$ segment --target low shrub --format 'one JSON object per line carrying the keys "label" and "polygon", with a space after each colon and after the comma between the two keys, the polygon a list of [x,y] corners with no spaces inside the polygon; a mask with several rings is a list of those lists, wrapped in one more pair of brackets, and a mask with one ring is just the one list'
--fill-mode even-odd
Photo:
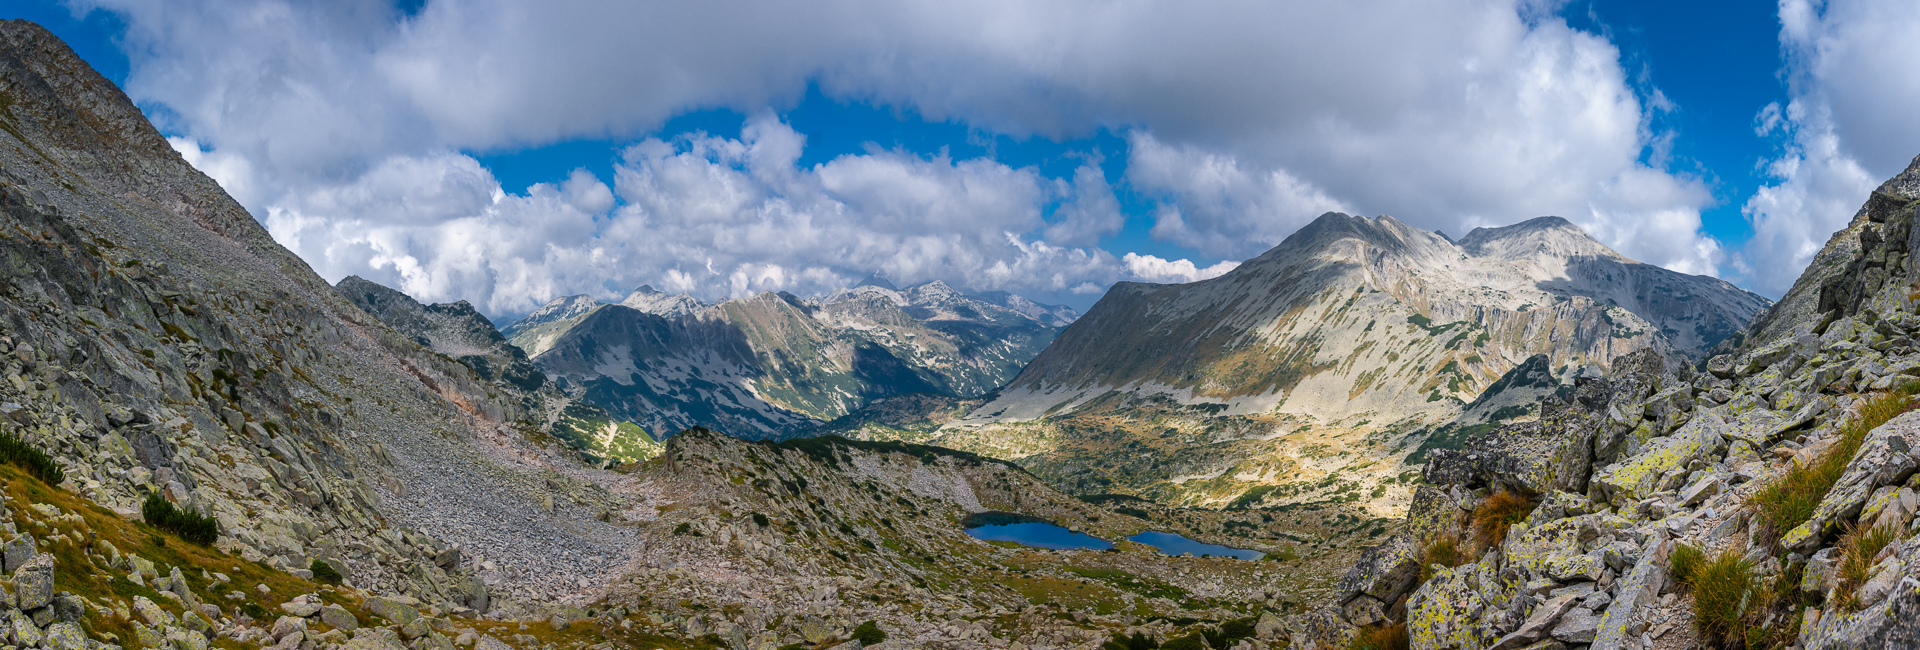
{"label": "low shrub", "polygon": [[1511,526],[1525,520],[1537,505],[1537,501],[1517,492],[1502,488],[1487,498],[1474,512],[1472,522],[1478,547],[1483,551],[1497,546],[1503,542]]}
{"label": "low shrub", "polygon": [[188,542],[203,546],[211,545],[218,537],[218,526],[215,519],[187,510],[178,508],[156,493],[150,493],[142,507],[142,515],[146,523],[165,531],[172,532]]}
{"label": "low shrub", "polygon": [[0,433],[0,461],[19,467],[35,478],[50,486],[56,486],[64,481],[64,472],[49,455],[11,434]]}
{"label": "low shrub", "polygon": [[859,625],[852,631],[852,638],[860,641],[865,646],[871,646],[884,642],[888,635],[877,626],[876,622],[870,620]]}
{"label": "low shrub", "polygon": [[1161,645],[1161,650],[1209,650],[1203,635],[1198,632],[1171,639]]}
{"label": "low shrub", "polygon": [[755,524],[761,527],[765,527],[769,526],[771,522],[767,516],[758,512],[753,512],[751,517]]}
{"label": "low shrub", "polygon": [[1920,392],[1920,381],[1870,398],[1863,406],[1858,416],[1842,427],[1838,439],[1810,463],[1795,463],[1784,476],[1755,492],[1748,500],[1763,519],[1770,537],[1775,539],[1809,520],[1817,506],[1838,480],[1873,429],[1898,416],[1915,408],[1913,397]]}
{"label": "low shrub", "polygon": [[325,584],[337,585],[342,583],[344,578],[337,570],[328,563],[321,560],[316,559],[311,562],[309,569],[315,581]]}
{"label": "low shrub", "polygon": [[1349,645],[1349,650],[1408,650],[1410,643],[1408,631],[1404,623],[1400,624],[1387,624],[1361,627],[1357,629],[1356,634]]}

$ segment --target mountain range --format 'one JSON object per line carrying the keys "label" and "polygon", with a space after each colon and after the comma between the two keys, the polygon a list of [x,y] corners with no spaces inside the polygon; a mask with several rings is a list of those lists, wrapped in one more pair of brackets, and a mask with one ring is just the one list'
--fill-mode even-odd
{"label": "mountain range", "polygon": [[[1920,503],[1911,379],[1920,374],[1920,160],[1880,187],[1777,305],[1710,278],[1665,272],[1619,256],[1552,218],[1476,231],[1457,241],[1389,219],[1330,214],[1222,278],[1186,285],[1122,284],[1084,316],[1000,295],[963,296],[937,284],[899,289],[874,282],[813,300],[771,293],[707,305],[649,290],[622,305],[557,300],[504,335],[467,304],[430,305],[354,277],[330,286],[212,181],[185,161],[128,98],[45,29],[26,21],[0,21],[0,559],[8,646],[54,650],[1910,647],[1920,637]],[[746,441],[696,426],[657,442],[630,420],[654,407],[680,409],[653,426],[733,418],[747,435],[928,436],[937,445],[838,436]],[[1047,524],[1112,548],[1047,548],[971,535],[986,526]],[[1265,553],[1259,559],[1167,551],[1130,538],[1148,531]],[[633,463],[581,455],[637,431],[655,448],[631,451]]]}
{"label": "mountain range", "polygon": [[1683,274],[1627,259],[1562,218],[1543,217],[1504,227],[1475,229],[1457,241],[1388,217],[1368,218],[1328,212],[1269,251],[1217,278],[1184,285],[1119,283],[989,401],[941,427],[934,443],[1018,461],[1057,484],[1079,492],[1121,491],[1165,501],[1216,506],[1270,500],[1354,499],[1405,504],[1404,460],[1455,419],[1490,386],[1535,355],[1545,355],[1560,383],[1640,349],[1695,361],[1739,330],[1770,301],[1716,278]]}
{"label": "mountain range", "polygon": [[841,416],[878,398],[912,392],[972,397],[993,390],[1015,375],[1078,314],[1065,307],[1040,305],[1009,294],[969,297],[938,281],[901,289],[871,278],[857,286],[812,300],[772,291],[710,305],[683,294],[668,295],[643,286],[616,304],[602,304],[586,296],[559,297],[503,331],[567,395],[605,409],[613,418],[634,423],[662,438],[687,427],[702,426],[746,438],[783,438]]}

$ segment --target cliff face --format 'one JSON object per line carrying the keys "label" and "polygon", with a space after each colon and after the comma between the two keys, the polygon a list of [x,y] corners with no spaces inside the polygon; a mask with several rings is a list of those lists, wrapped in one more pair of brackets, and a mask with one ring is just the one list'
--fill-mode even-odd
{"label": "cliff face", "polygon": [[[1920,158],[1873,193],[1852,224],[1833,238],[1786,298],[1754,323],[1738,353],[1711,357],[1698,375],[1644,352],[1618,360],[1606,377],[1582,379],[1574,389],[1543,402],[1538,421],[1502,426],[1455,449],[1432,451],[1401,534],[1367,553],[1345,576],[1332,601],[1292,622],[1296,641],[1308,647],[1346,647],[1352,636],[1383,628],[1403,628],[1415,648],[1642,647],[1698,647],[1895,648],[1920,644],[1920,561],[1920,500],[1914,496],[1920,460],[1910,444],[1920,433],[1912,378],[1920,372],[1920,279],[1909,262],[1920,195]],[[1492,520],[1513,521],[1503,535],[1488,532]]]}

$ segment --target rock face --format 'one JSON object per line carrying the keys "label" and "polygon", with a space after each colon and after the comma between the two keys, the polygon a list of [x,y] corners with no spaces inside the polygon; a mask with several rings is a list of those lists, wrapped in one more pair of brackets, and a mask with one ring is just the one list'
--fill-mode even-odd
{"label": "rock face", "polygon": [[[1545,217],[1503,228],[1477,229],[1457,242],[1388,217],[1362,218],[1329,212],[1270,251],[1218,278],[1186,285],[1118,284],[992,400],[946,426],[940,444],[1019,460],[1061,484],[1082,482],[1204,505],[1226,504],[1251,489],[1356,482],[1363,493],[1385,485],[1389,502],[1404,503],[1397,452],[1410,446],[1428,448],[1471,433],[1466,428],[1531,417],[1534,399],[1639,349],[1694,361],[1746,323],[1768,301],[1714,278],[1680,274],[1625,259],[1561,218]],[[1111,431],[1117,422],[1125,434],[1114,439],[1089,438],[1070,431]],[[1144,445],[1155,452],[1147,469],[1126,462]],[[1332,498],[1327,490],[1290,488],[1301,501]],[[1169,426],[1200,445],[1165,444]],[[1498,380],[1524,366],[1526,370],[1503,385]]]}
{"label": "rock face", "polygon": [[[479,603],[493,589],[495,606],[562,584],[578,590],[577,577],[618,564],[627,533],[587,512],[545,512],[549,483],[568,484],[551,469],[555,454],[518,428],[530,415],[513,396],[472,368],[429,350],[356,306],[282,247],[213,181],[186,164],[127,98],[49,33],[25,20],[0,23],[0,232],[0,428],[48,454],[64,470],[68,488],[121,513],[137,513],[146,493],[155,493],[218,522],[220,546],[248,559],[299,570],[322,557],[358,586],[405,594],[448,609]],[[433,559],[454,546],[473,556],[515,560],[516,572],[475,594],[471,563],[438,564]],[[494,376],[512,381],[517,371],[497,345],[473,350]],[[463,315],[422,310],[430,341],[456,327]],[[537,544],[521,532],[534,512],[565,523]]]}
{"label": "rock face", "polygon": [[940,282],[903,289],[867,284],[810,301],[787,294],[766,293],[709,306],[684,295],[670,296],[644,286],[620,303],[582,310],[576,297],[557,300],[528,318],[542,321],[513,325],[513,341],[533,355],[533,362],[578,401],[605,409],[612,419],[629,421],[662,436],[697,425],[748,438],[786,437],[845,415],[878,398],[910,393],[977,395],[994,389],[1012,377],[1057,334],[1062,312],[1007,295],[1002,301],[1026,311],[959,294]]}
{"label": "rock face", "polygon": [[[1619,358],[1606,376],[1578,380],[1573,391],[1544,400],[1538,421],[1502,426],[1458,449],[1433,451],[1408,518],[1407,536],[1366,554],[1348,576],[1378,574],[1380,557],[1423,556],[1439,542],[1469,538],[1464,522],[1498,490],[1530,495],[1535,504],[1501,541],[1460,566],[1430,565],[1430,578],[1405,590],[1404,618],[1382,617],[1352,603],[1387,602],[1403,594],[1344,589],[1316,615],[1291,621],[1297,640],[1339,639],[1342,633],[1323,630],[1330,614],[1352,626],[1405,624],[1414,648],[1523,648],[1535,643],[1588,644],[1593,650],[1723,646],[1694,622],[1701,580],[1738,580],[1791,598],[1745,599],[1731,606],[1752,634],[1798,648],[1896,648],[1920,644],[1920,535],[1916,440],[1920,438],[1920,416],[1872,394],[1909,383],[1920,369],[1920,299],[1910,293],[1917,280],[1904,256],[1914,212],[1920,205],[1920,158],[1914,165],[1875,193],[1854,223],[1823,252],[1821,260],[1786,299],[1697,374],[1665,365],[1656,353],[1642,352]],[[1682,547],[1740,563],[1733,573],[1669,573]],[[1805,521],[1773,527],[1768,512],[1787,501],[1761,491],[1787,485],[1813,506]],[[1837,568],[1858,546],[1843,532],[1876,530],[1892,533],[1886,547],[1851,557],[1847,575]],[[1787,475],[1830,459],[1840,465],[1830,483]],[[1864,432],[1853,448],[1844,436],[1848,429]],[[1819,302],[1808,301],[1808,286],[1821,286]]]}

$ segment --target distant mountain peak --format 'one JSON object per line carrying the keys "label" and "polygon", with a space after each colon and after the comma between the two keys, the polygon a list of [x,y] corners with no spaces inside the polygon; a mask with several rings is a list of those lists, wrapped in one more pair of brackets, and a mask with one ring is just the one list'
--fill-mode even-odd
{"label": "distant mountain peak", "polygon": [[899,291],[897,286],[885,278],[877,270],[859,283],[853,286],[856,288],[866,286],[872,286],[882,288],[893,291]]}
{"label": "distant mountain peak", "polygon": [[645,313],[649,313],[667,318],[691,315],[706,309],[709,305],[685,293],[669,294],[659,291],[650,285],[641,285],[617,304]]}

